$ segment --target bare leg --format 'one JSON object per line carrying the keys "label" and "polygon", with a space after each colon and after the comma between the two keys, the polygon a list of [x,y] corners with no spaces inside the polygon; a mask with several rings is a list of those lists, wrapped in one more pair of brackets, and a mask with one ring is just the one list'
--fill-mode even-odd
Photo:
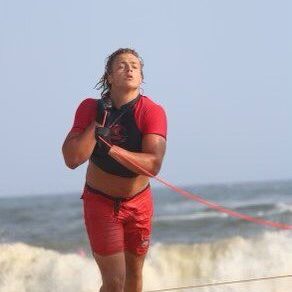
{"label": "bare leg", "polygon": [[139,256],[128,252],[125,253],[126,269],[126,277],[125,288],[125,292],[142,292],[143,281],[142,280],[142,272],[145,256],[146,255]]}
{"label": "bare leg", "polygon": [[123,292],[125,283],[126,271],[125,256],[123,252],[112,255],[106,256],[102,256],[94,253],[94,257],[99,267],[102,277],[103,282],[101,287],[100,292]]}

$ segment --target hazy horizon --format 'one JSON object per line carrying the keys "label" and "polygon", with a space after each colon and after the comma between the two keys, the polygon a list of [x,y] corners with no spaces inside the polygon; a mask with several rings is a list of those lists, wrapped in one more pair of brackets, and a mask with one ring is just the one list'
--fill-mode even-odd
{"label": "hazy horizon", "polygon": [[[175,186],[185,190],[189,188],[213,186],[234,186],[260,184],[283,183],[287,183],[292,182],[292,178],[285,179],[262,180],[241,181],[225,182],[202,183],[177,185]],[[19,198],[39,197],[52,196],[62,196],[66,195],[73,196],[78,196],[75,198],[79,199],[78,195],[81,195],[82,188],[79,190],[71,190],[62,192],[42,193],[17,193],[5,195],[6,194],[0,194],[0,199]],[[165,190],[169,190],[169,188],[163,184],[156,182],[153,185],[153,180],[151,183],[154,195],[156,195],[155,191]],[[173,190],[170,190],[174,193],[177,193]]]}

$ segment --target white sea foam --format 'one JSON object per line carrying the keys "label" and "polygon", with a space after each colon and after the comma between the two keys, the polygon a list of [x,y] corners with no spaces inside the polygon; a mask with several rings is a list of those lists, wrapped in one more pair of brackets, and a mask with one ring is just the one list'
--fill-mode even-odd
{"label": "white sea foam", "polygon": [[[270,232],[256,238],[248,239],[236,237],[216,242],[190,245],[173,245],[157,244],[152,246],[145,263],[144,274],[144,284],[145,290],[192,285],[216,281],[234,280],[288,274],[292,274],[292,239],[288,232]],[[90,292],[97,291],[101,281],[99,273],[93,259],[74,254],[66,255],[53,251],[31,246],[21,243],[0,245],[0,292]],[[267,281],[198,289],[198,291],[229,292],[256,292],[260,291],[271,292],[291,292],[292,278],[272,280]],[[197,291],[188,289],[184,291]]]}
{"label": "white sea foam", "polygon": [[75,291],[82,292],[90,292],[97,291],[96,287],[100,281],[100,276],[93,260],[73,254],[66,255],[53,251],[38,247],[34,247],[21,243],[13,244],[0,244],[0,292],[71,292]]}
{"label": "white sea foam", "polygon": [[274,208],[268,211],[262,212],[264,211],[258,211],[256,215],[259,216],[266,216],[277,215],[285,213],[287,213],[291,214],[292,212],[292,206],[291,204],[283,203],[279,203],[274,205]]}
{"label": "white sea foam", "polygon": [[[246,279],[278,275],[292,274],[292,237],[289,237],[289,232],[269,232],[259,237],[251,239],[245,239],[241,237],[236,237],[212,243],[189,245],[156,245],[151,249],[145,269],[145,274],[148,278],[146,283],[149,289],[156,289],[170,287],[186,286],[220,281]],[[292,278],[283,279],[223,286],[217,287],[202,288],[197,291],[236,292],[256,292],[260,291],[271,292],[290,292],[292,285]],[[191,289],[184,291],[195,291],[197,290]]]}
{"label": "white sea foam", "polygon": [[288,212],[292,213],[292,204],[284,203],[279,203],[278,205],[277,203],[277,207],[282,213],[286,212]]}

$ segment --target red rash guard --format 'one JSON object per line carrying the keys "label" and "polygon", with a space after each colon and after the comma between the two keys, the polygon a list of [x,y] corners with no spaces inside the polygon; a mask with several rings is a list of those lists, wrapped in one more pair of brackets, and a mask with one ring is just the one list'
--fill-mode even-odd
{"label": "red rash guard", "polygon": [[[167,124],[165,112],[161,106],[155,103],[150,98],[140,95],[137,98],[124,105],[119,109],[112,107],[109,113],[109,120],[113,117],[119,117],[116,122],[105,126],[110,126],[112,139],[111,140],[112,144],[116,145],[132,152],[141,152],[142,148],[142,136],[148,134],[158,134],[166,139],[167,131]],[[70,132],[83,132],[94,119],[101,123],[103,117],[102,112],[98,108],[98,100],[91,98],[87,98],[80,104],[76,112],[73,126]],[[125,167],[108,155],[104,156],[99,155],[97,146],[96,146],[90,158],[92,162],[96,164],[100,168],[105,171],[112,174],[124,177],[133,177],[138,175]]]}

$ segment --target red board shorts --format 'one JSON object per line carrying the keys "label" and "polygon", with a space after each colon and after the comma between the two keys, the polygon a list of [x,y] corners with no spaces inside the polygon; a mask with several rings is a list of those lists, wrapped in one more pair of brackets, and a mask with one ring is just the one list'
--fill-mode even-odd
{"label": "red board shorts", "polygon": [[132,197],[130,198],[115,198],[108,195],[87,185],[86,184],[82,195],[84,210],[84,216],[85,224],[92,251],[100,255],[109,255],[124,251],[128,251],[137,255],[142,255],[146,254],[149,247],[151,231],[151,221],[153,213],[153,204],[150,185]]}

